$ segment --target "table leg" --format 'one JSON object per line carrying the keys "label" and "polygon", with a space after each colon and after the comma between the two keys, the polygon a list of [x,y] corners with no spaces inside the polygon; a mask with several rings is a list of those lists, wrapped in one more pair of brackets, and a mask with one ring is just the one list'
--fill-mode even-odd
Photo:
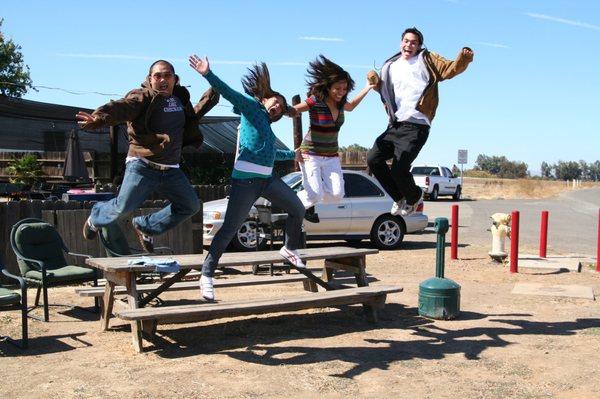
{"label": "table leg", "polygon": [[[126,284],[128,305],[129,309],[138,309],[138,297],[136,283],[136,274],[133,272],[129,273],[129,277]],[[132,342],[134,349],[138,352],[142,352],[143,348],[142,339],[142,327],[140,321],[131,321]]]}
{"label": "table leg", "polygon": [[109,326],[109,322],[112,312],[114,301],[114,295],[115,283],[109,280],[107,280],[105,287],[105,292],[103,298],[103,304],[102,308],[100,322],[101,320],[101,331],[107,331]]}

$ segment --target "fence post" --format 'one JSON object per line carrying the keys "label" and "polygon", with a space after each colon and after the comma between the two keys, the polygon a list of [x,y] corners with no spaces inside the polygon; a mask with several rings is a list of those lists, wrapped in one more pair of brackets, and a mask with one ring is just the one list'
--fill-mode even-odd
{"label": "fence post", "polygon": [[456,261],[457,257],[458,234],[459,216],[459,206],[455,204],[456,205],[452,205],[452,210],[451,233],[451,259]]}
{"label": "fence post", "polygon": [[541,216],[540,236],[539,257],[542,258],[546,258],[547,252],[547,245],[548,221],[549,211],[542,211]]}
{"label": "fence post", "polygon": [[510,273],[518,273],[518,255],[519,233],[519,211],[512,211],[511,218],[511,238],[510,261]]}
{"label": "fence post", "polygon": [[598,226],[597,245],[596,265],[596,271],[599,272],[600,272],[600,210],[599,208],[598,217]]}

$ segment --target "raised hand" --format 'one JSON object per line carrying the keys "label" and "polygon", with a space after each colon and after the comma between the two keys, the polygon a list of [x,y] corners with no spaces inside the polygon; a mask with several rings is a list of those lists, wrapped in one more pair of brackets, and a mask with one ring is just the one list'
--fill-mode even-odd
{"label": "raised hand", "polygon": [[210,67],[209,62],[207,56],[202,59],[194,54],[189,57],[189,65],[195,70],[199,73],[204,76],[205,75],[210,71]]}
{"label": "raised hand", "polygon": [[462,55],[463,55],[471,59],[473,59],[474,53],[472,49],[468,47],[464,47],[462,50]]}
{"label": "raised hand", "polygon": [[85,129],[92,129],[96,128],[95,124],[97,121],[96,117],[86,112],[80,111],[75,115],[78,122],[77,122],[80,128]]}

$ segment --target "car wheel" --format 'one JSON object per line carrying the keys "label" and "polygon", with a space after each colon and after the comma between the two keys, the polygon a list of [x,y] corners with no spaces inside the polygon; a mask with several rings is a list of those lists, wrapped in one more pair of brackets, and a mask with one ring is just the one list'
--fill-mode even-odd
{"label": "car wheel", "polygon": [[[238,251],[251,251],[256,250],[256,222],[251,220],[246,220],[239,228],[231,242],[233,248]],[[259,238],[259,250],[266,248],[266,242],[265,238]],[[263,229],[259,228],[259,233],[264,233]]]}
{"label": "car wheel", "polygon": [[401,244],[403,240],[405,232],[405,226],[401,219],[390,215],[384,215],[377,219],[372,227],[370,237],[371,241],[377,248],[385,250],[398,248]]}
{"label": "car wheel", "polygon": [[461,198],[462,190],[460,185],[458,185],[454,194],[453,193],[453,198],[454,200],[459,201]]}
{"label": "car wheel", "polygon": [[436,184],[433,188],[432,192],[429,195],[429,199],[433,201],[437,200],[438,198],[439,192],[439,188]]}

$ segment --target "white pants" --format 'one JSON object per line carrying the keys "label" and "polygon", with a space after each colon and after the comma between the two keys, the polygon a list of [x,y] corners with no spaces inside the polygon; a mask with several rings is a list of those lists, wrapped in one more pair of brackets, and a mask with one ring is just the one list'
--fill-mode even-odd
{"label": "white pants", "polygon": [[343,174],[339,157],[327,157],[310,155],[304,158],[304,163],[299,164],[302,174],[304,190],[298,193],[298,196],[307,209],[319,202],[340,202],[344,196],[344,183]]}

